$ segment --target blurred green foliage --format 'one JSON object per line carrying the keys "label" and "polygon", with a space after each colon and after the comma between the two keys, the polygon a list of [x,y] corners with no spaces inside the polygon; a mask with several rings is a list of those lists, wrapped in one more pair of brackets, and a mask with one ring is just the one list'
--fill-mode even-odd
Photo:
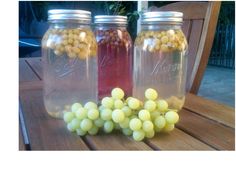
{"label": "blurred green foliage", "polygon": [[136,9],[137,9],[137,2],[135,1],[128,1],[130,2],[124,1],[107,1],[103,3],[106,10],[108,16],[109,15],[122,15],[127,16],[128,20],[128,30],[133,40],[135,39],[137,30],[137,21],[139,17],[139,14]]}

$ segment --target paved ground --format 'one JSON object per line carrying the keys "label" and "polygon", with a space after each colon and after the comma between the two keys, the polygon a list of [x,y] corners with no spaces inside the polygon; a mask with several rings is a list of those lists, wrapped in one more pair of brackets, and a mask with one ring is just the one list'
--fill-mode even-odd
{"label": "paved ground", "polygon": [[217,101],[221,103],[229,105],[234,107],[235,105],[235,72],[233,69],[229,69],[211,66],[208,66],[205,72],[201,85],[199,90],[198,95],[213,100]]}

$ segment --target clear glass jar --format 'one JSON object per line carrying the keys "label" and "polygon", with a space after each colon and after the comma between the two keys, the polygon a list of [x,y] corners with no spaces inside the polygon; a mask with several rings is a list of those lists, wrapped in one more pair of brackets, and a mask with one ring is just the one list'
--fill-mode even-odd
{"label": "clear glass jar", "polygon": [[181,29],[182,20],[183,14],[179,12],[147,12],[142,14],[141,19],[141,31],[136,38],[134,46],[134,67],[133,78],[134,82],[133,89],[133,96],[144,100],[144,91],[148,88],[152,88],[158,90],[159,98],[167,100],[170,108],[180,110],[183,106],[185,99],[186,90],[187,58],[187,41]]}
{"label": "clear glass jar", "polygon": [[43,88],[43,94],[44,104],[47,111],[52,117],[61,118],[63,110],[67,108],[72,104],[76,102],[83,104],[89,101],[97,102],[97,46],[95,37],[90,27],[91,21],[91,13],[87,11],[75,10],[49,10],[48,14],[49,16],[48,20],[50,24],[48,31],[45,34],[42,40],[42,52],[43,56],[42,60],[43,64],[43,79],[44,83]]}
{"label": "clear glass jar", "polygon": [[126,95],[132,95],[132,61],[133,53],[132,40],[126,28],[127,24],[127,16],[95,16],[95,21],[94,21],[96,25],[95,29],[95,33],[98,45],[98,88],[99,100],[105,96],[110,96],[111,90],[115,87],[119,87],[124,90]]}

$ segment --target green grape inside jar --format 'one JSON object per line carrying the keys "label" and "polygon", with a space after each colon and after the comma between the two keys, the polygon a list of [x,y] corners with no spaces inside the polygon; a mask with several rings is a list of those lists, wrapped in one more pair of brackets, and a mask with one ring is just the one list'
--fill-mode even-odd
{"label": "green grape inside jar", "polygon": [[47,112],[53,117],[61,118],[63,115],[63,110],[69,107],[76,102],[83,104],[89,101],[97,102],[97,45],[95,37],[91,29],[91,12],[80,10],[58,10],[49,10],[48,15],[48,20],[50,25],[42,40],[43,70],[43,92],[44,104]]}
{"label": "green grape inside jar", "polygon": [[167,12],[146,12],[141,15],[141,29],[135,41],[134,50],[134,65],[133,78],[134,82],[133,89],[133,96],[143,100],[145,99],[143,92],[150,87],[158,90],[160,97],[168,102],[169,108],[179,110],[182,108],[185,100],[186,88],[187,66],[187,49],[188,47],[186,39],[181,29],[181,25],[183,21],[183,13],[179,12],[165,11]]}

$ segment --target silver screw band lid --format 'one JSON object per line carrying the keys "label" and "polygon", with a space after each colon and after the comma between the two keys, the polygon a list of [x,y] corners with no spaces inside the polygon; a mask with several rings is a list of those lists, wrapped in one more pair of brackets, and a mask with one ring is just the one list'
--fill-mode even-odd
{"label": "silver screw band lid", "polygon": [[84,22],[85,23],[91,23],[91,12],[82,10],[76,10],[60,9],[53,9],[48,11],[48,21],[61,20],[77,20],[81,21],[80,20]]}
{"label": "silver screw band lid", "polygon": [[141,24],[147,24],[164,23],[172,23],[181,24],[183,21],[183,14],[182,12],[168,11],[158,11],[154,12],[144,12],[141,16]]}

